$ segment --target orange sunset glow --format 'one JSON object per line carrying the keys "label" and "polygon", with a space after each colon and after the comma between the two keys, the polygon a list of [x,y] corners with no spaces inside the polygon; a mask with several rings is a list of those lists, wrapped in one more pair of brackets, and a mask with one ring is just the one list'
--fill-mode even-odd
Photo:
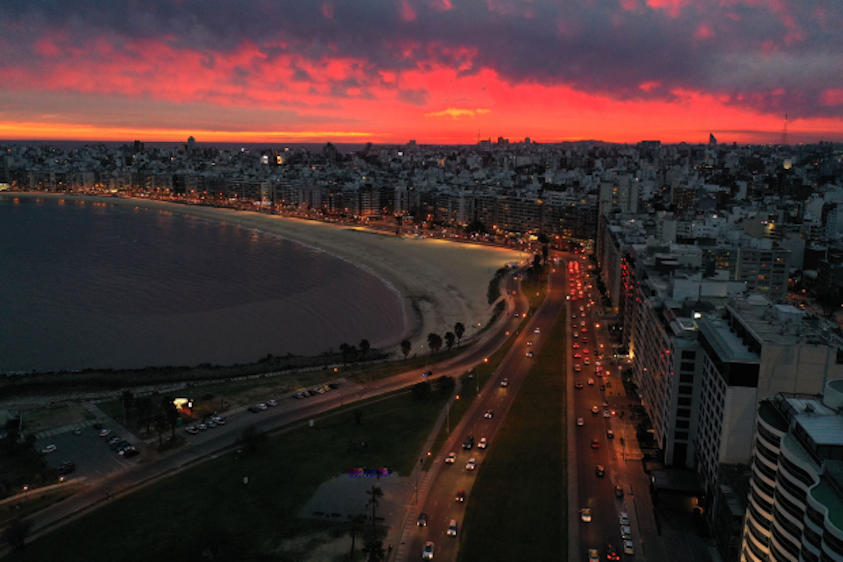
{"label": "orange sunset glow", "polygon": [[400,1],[280,3],[258,7],[227,2],[206,11],[193,2],[150,2],[134,7],[83,2],[64,4],[9,2],[0,7],[0,138],[19,140],[50,139],[176,141],[191,135],[204,142],[371,142],[470,143],[500,136],[547,142],[587,139],[626,143],[655,138],[665,142],[704,142],[712,132],[724,142],[776,143],[781,137],[787,113],[791,143],[843,139],[843,59],[835,45],[843,44],[843,10],[838,3],[819,2],[805,8],[773,0],[688,2],[677,0],[598,2],[404,0]]}

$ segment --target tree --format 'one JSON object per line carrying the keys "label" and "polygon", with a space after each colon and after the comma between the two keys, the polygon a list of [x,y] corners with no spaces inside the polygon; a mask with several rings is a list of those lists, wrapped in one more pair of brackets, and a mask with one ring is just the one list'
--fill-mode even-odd
{"label": "tree", "polygon": [[435,388],[439,391],[441,395],[446,396],[451,394],[453,390],[456,386],[456,380],[450,376],[444,375],[437,378],[434,383]]}
{"label": "tree", "polygon": [[27,539],[33,527],[33,522],[16,517],[5,528],[2,535],[3,541],[8,543],[13,549],[19,549],[24,547]]}
{"label": "tree", "polygon": [[164,397],[161,404],[162,410],[171,429],[171,437],[175,437],[175,428],[180,418],[180,415],[178,409],[175,405],[172,398]]}
{"label": "tree", "polygon": [[463,324],[459,322],[455,324],[454,328],[454,332],[457,338],[458,344],[459,345],[461,345],[461,339],[465,332],[465,328]]}
{"label": "tree", "polygon": [[163,445],[162,437],[164,432],[170,428],[170,424],[169,423],[166,415],[163,410],[159,410],[154,416],[153,421],[155,429],[158,434],[159,438],[159,448]]}
{"label": "tree", "polygon": [[365,541],[363,551],[367,558],[367,562],[382,562],[385,558],[386,554],[383,547],[383,541],[373,536],[369,538]]}
{"label": "tree", "polygon": [[441,347],[443,342],[442,337],[435,333],[430,333],[427,338],[428,343],[432,353],[438,352]]}
{"label": "tree", "polygon": [[351,357],[351,352],[352,346],[346,343],[342,343],[339,347],[343,359],[343,363],[347,365],[350,355]]}
{"label": "tree", "polygon": [[147,396],[136,400],[137,420],[140,425],[144,425],[148,433],[150,430],[150,426],[153,420],[154,410],[153,403],[151,397]]}
{"label": "tree", "polygon": [[246,428],[242,433],[239,440],[247,445],[252,452],[256,452],[260,445],[268,440],[267,434],[255,426],[253,425]]}
{"label": "tree", "polygon": [[123,425],[127,427],[127,420],[128,412],[130,412],[134,402],[134,397],[133,393],[129,390],[124,390],[122,393],[123,419]]}
{"label": "tree", "polygon": [[445,344],[446,346],[448,351],[450,351],[454,344],[456,340],[456,337],[454,333],[450,332],[446,332],[445,337],[444,335]]}
{"label": "tree", "polygon": [[379,499],[383,497],[383,493],[381,488],[379,486],[373,485],[371,489],[366,491],[367,495],[369,495],[370,499],[367,505],[370,505],[372,508],[372,526],[373,536],[376,535],[376,510],[379,505]]}
{"label": "tree", "polygon": [[355,541],[358,534],[363,531],[365,521],[365,517],[359,514],[358,515],[350,516],[350,525],[351,523],[350,531],[352,540],[351,547],[350,556],[350,560],[354,560]]}
{"label": "tree", "polygon": [[358,347],[360,352],[361,360],[365,358],[371,348],[370,343],[367,339],[362,339]]}
{"label": "tree", "polygon": [[413,393],[417,399],[424,399],[431,391],[431,384],[427,381],[422,381],[415,384],[412,388]]}
{"label": "tree", "polygon": [[401,342],[401,348],[405,358],[405,361],[411,349],[411,344],[409,340],[405,339]]}

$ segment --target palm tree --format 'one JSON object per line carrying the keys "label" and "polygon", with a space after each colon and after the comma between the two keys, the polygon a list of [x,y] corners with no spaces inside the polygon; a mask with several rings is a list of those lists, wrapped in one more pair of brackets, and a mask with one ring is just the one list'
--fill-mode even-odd
{"label": "palm tree", "polygon": [[442,337],[435,333],[430,333],[427,338],[428,343],[432,353],[436,353],[441,347],[443,342]]}
{"label": "palm tree", "polygon": [[461,338],[464,334],[465,332],[465,328],[463,324],[459,322],[455,324],[454,328],[454,332],[457,338],[458,344],[459,346],[461,343]]}
{"label": "palm tree", "polygon": [[409,340],[406,339],[401,342],[401,348],[405,358],[405,361],[411,349],[411,344]]}
{"label": "palm tree", "polygon": [[379,504],[379,498],[382,498],[384,494],[379,486],[373,485],[371,489],[366,491],[367,495],[369,495],[370,499],[368,503],[372,508],[372,520],[373,536],[376,531],[376,509]]}
{"label": "palm tree", "polygon": [[456,338],[455,334],[451,332],[446,332],[445,337],[444,335],[445,344],[447,348],[449,352],[453,346],[455,342]]}
{"label": "palm tree", "polygon": [[364,359],[367,354],[371,349],[370,342],[366,339],[362,339],[358,347],[360,352],[361,359]]}
{"label": "palm tree", "polygon": [[359,533],[363,531],[363,527],[365,522],[365,516],[359,514],[350,517],[351,529],[350,529],[352,541],[351,546],[351,550],[350,554],[349,559],[353,561],[354,559],[354,552],[355,548],[356,538]]}

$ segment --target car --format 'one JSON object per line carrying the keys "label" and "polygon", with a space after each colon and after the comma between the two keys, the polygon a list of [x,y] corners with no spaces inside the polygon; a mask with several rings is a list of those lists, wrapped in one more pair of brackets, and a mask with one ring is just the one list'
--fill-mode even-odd
{"label": "car", "polygon": [[624,496],[623,486],[619,484],[616,484],[614,488],[614,493],[616,497],[621,498]]}
{"label": "car", "polygon": [[580,339],[580,340],[583,344],[588,343],[589,340],[588,339],[584,334]]}
{"label": "car", "polygon": [[116,436],[113,436],[107,440],[107,444],[111,445],[120,441],[124,441],[121,437],[114,435]]}
{"label": "car", "polygon": [[586,365],[590,365],[590,359],[587,357],[586,357],[583,362]]}
{"label": "car", "polygon": [[130,458],[139,454],[141,453],[134,448],[131,449],[126,451],[123,453],[124,458]]}
{"label": "car", "polygon": [[219,416],[216,416],[212,417],[212,420],[219,425],[225,425],[227,420],[223,417]]}
{"label": "car", "polygon": [[634,555],[634,548],[633,541],[631,540],[624,540],[623,543],[623,549],[625,554],[630,555]]}
{"label": "car", "polygon": [[204,431],[208,429],[208,427],[205,423],[201,423],[197,426],[200,431]]}
{"label": "car", "polygon": [[583,388],[583,384],[580,382],[576,382],[575,384],[575,388],[577,389],[581,389]]}
{"label": "car", "polygon": [[428,517],[426,513],[422,512],[419,516],[417,520],[417,526],[420,527],[427,527]]}
{"label": "car", "polygon": [[100,437],[106,437],[110,435],[112,430],[105,428],[101,430],[99,434]]}
{"label": "car", "polygon": [[522,315],[518,312],[514,312],[516,313],[513,313],[513,317],[517,318],[521,316]]}
{"label": "car", "polygon": [[465,502],[465,491],[461,489],[457,492],[456,497],[456,501],[461,503]]}
{"label": "car", "polygon": [[606,559],[609,561],[620,561],[620,557],[615,548],[611,544],[607,544],[606,553]]}
{"label": "car", "polygon": [[494,414],[493,410],[487,410],[484,414],[484,418],[489,419],[493,418]]}
{"label": "car", "polygon": [[599,412],[600,411],[598,406],[596,405],[594,405],[591,410],[593,414],[598,414]]}
{"label": "car", "polygon": [[257,405],[252,405],[254,406],[250,406],[248,409],[250,412],[257,413],[261,411],[261,407],[260,409]]}
{"label": "car", "polygon": [[615,436],[614,431],[611,429],[607,429],[607,438],[613,439]]}
{"label": "car", "polygon": [[579,337],[579,333],[575,331],[573,334],[572,334],[574,338],[578,338]]}
{"label": "car", "polygon": [[450,522],[446,533],[447,533],[448,536],[456,536],[457,534],[457,524],[456,520],[450,520]]}
{"label": "car", "polygon": [[578,417],[576,421],[576,425],[578,426],[582,426],[584,425],[584,421],[582,417]]}
{"label": "car", "polygon": [[631,540],[632,538],[631,531],[631,527],[628,525],[621,525],[620,530],[622,538],[626,540]]}
{"label": "car", "polygon": [[470,470],[472,471],[476,469],[476,460],[474,457],[470,458],[466,465],[466,470]]}
{"label": "car", "polygon": [[576,354],[575,352],[573,356],[575,359],[579,359],[582,358],[582,354],[578,352]]}
{"label": "car", "polygon": [[541,333],[541,331],[539,327],[537,327],[534,329],[534,333],[537,334]]}
{"label": "car", "polygon": [[486,449],[488,444],[487,438],[483,437],[478,443],[478,445],[477,445],[479,449]]}
{"label": "car", "polygon": [[434,551],[435,547],[433,541],[427,541],[423,547],[422,556],[422,560],[432,560],[434,557]]}
{"label": "car", "polygon": [[593,378],[589,378],[587,382],[589,386],[590,385],[594,385],[594,380]]}
{"label": "car", "polygon": [[118,450],[118,454],[125,457],[126,453],[130,452],[131,451],[136,450],[136,447],[132,446],[133,445],[128,445],[124,447],[123,447]]}
{"label": "car", "polygon": [[594,449],[598,449],[600,446],[600,444],[598,440],[597,439],[593,439],[591,444],[591,448]]}
{"label": "car", "polygon": [[474,444],[474,440],[473,436],[468,436],[464,442],[463,444],[463,448],[467,450],[468,450],[472,449]]}
{"label": "car", "polygon": [[596,549],[589,549],[588,552],[588,562],[600,562],[598,550]]}
{"label": "car", "polygon": [[592,521],[592,517],[591,510],[588,508],[584,508],[580,510],[581,514],[581,520],[584,522],[590,522]]}
{"label": "car", "polygon": [[620,512],[619,515],[619,523],[622,525],[630,525],[628,515],[626,512]]}
{"label": "car", "polygon": [[533,358],[534,356],[534,355],[533,351],[529,351],[526,353],[526,357],[529,358]]}
{"label": "car", "polygon": [[577,317],[577,314],[572,314],[571,318],[574,319],[578,318]]}
{"label": "car", "polygon": [[118,441],[117,441],[110,445],[110,448],[115,451],[119,451],[121,447],[125,447],[129,445],[129,442],[123,439],[122,439]]}
{"label": "car", "polygon": [[582,327],[581,331],[582,333],[586,333],[587,332],[587,328],[586,327]]}
{"label": "car", "polygon": [[276,400],[272,399],[268,400],[267,400],[266,404],[269,406],[274,407],[278,404]]}
{"label": "car", "polygon": [[428,378],[433,376],[433,372],[431,371],[424,371],[421,376],[424,378]]}
{"label": "car", "polygon": [[609,418],[610,416],[611,415],[609,410],[603,410],[603,417],[605,418]]}
{"label": "car", "polygon": [[580,344],[576,342],[571,346],[575,349],[576,349],[580,348]]}
{"label": "car", "polygon": [[267,410],[267,405],[264,403],[260,403],[256,405],[261,411]]}
{"label": "car", "polygon": [[509,378],[505,378],[501,381],[500,386],[504,388],[508,387],[509,382]]}
{"label": "car", "polygon": [[606,387],[604,386],[606,385],[601,383],[599,386],[599,390],[604,391]]}
{"label": "car", "polygon": [[305,392],[303,391],[296,391],[293,396],[297,399],[302,399],[306,397]]}
{"label": "car", "polygon": [[338,389],[340,385],[338,384],[340,383],[329,383],[328,386],[332,389]]}
{"label": "car", "polygon": [[447,456],[444,462],[448,464],[454,464],[455,462],[456,456],[454,452],[450,452]]}
{"label": "car", "polygon": [[527,341],[526,344],[528,346],[532,346],[533,344],[534,343],[530,340],[531,341]]}
{"label": "car", "polygon": [[575,364],[574,367],[574,371],[576,372],[580,372],[581,370],[581,366],[579,364]]}
{"label": "car", "polygon": [[605,476],[605,469],[603,465],[597,465],[596,468],[596,475],[597,477],[601,477]]}
{"label": "car", "polygon": [[82,434],[82,430],[78,428],[72,431],[72,433],[74,436],[78,436]]}
{"label": "car", "polygon": [[206,424],[210,430],[211,429],[216,428],[218,424],[214,421],[213,420],[208,420],[206,423]]}
{"label": "car", "polygon": [[602,407],[604,408],[608,408],[609,404],[608,401],[604,400],[602,402]]}
{"label": "car", "polygon": [[185,428],[185,432],[189,433],[190,434],[194,434],[194,435],[199,433],[199,429],[197,427],[190,425]]}
{"label": "car", "polygon": [[582,351],[585,354],[589,354],[590,352],[588,348],[583,348]]}

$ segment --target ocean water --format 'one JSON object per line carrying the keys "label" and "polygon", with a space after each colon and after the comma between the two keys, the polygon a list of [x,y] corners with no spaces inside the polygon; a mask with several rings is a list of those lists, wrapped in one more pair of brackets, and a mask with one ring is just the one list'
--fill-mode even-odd
{"label": "ocean water", "polygon": [[314,355],[368,338],[373,346],[391,343],[405,329],[401,296],[375,276],[345,261],[275,236],[164,211],[97,203],[82,198],[40,199],[4,194],[0,196],[0,372],[97,368],[132,368],[169,365],[226,364],[255,361],[271,353]]}

